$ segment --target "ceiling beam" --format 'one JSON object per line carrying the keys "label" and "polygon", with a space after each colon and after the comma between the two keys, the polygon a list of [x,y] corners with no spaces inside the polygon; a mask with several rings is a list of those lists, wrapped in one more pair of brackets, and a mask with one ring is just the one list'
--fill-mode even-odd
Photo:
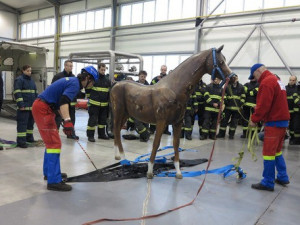
{"label": "ceiling beam", "polygon": [[10,12],[16,14],[21,14],[19,13],[21,12],[16,9],[12,7],[7,5],[4,3],[0,2],[0,10],[5,10],[3,11]]}
{"label": "ceiling beam", "polygon": [[53,6],[57,6],[56,7],[60,6],[60,0],[47,0],[45,1],[49,3]]}

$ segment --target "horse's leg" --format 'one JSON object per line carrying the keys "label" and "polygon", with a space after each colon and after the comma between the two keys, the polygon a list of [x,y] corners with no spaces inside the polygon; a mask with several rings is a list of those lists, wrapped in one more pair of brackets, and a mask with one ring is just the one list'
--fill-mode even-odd
{"label": "horse's leg", "polygon": [[119,108],[120,104],[113,109],[114,117],[114,144],[115,158],[116,160],[125,159],[125,155],[123,147],[121,141],[121,130],[123,125],[126,121],[128,117],[125,113],[124,110],[124,108],[120,107]]}
{"label": "horse's leg", "polygon": [[180,137],[182,125],[182,121],[176,124],[173,124],[173,144],[175,156],[174,159],[174,164],[176,171],[176,177],[177,179],[181,179],[183,178],[180,170],[179,155],[179,151]]}
{"label": "horse's leg", "polygon": [[160,144],[161,137],[165,128],[166,124],[164,120],[163,122],[157,122],[156,127],[156,131],[153,143],[153,146],[151,154],[149,163],[148,164],[147,178],[150,179],[154,178],[153,177],[153,170],[154,162],[156,155],[157,150]]}

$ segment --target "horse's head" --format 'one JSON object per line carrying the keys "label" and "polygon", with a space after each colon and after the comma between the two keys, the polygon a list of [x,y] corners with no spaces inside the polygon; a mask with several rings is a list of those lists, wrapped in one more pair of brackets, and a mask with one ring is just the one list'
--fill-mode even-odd
{"label": "horse's head", "polygon": [[209,55],[206,60],[206,66],[208,73],[210,73],[212,77],[212,80],[214,80],[216,76],[217,77],[222,80],[220,86],[223,86],[226,81],[227,76],[229,78],[231,78],[234,74],[231,70],[226,63],[226,60],[224,56],[221,52],[224,46],[223,44],[222,46],[217,49],[216,48],[212,48],[210,51]]}

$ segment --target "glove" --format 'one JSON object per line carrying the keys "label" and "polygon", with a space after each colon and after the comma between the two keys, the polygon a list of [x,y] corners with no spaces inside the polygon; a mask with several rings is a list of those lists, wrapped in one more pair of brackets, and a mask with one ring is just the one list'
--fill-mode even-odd
{"label": "glove", "polygon": [[72,136],[72,135],[74,132],[74,127],[72,122],[68,120],[66,121],[64,121],[63,124],[63,132],[68,136]]}

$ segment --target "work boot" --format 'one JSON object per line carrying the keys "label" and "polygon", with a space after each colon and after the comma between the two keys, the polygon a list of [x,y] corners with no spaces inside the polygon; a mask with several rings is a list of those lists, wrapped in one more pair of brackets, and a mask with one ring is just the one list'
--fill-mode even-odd
{"label": "work boot", "polygon": [[98,128],[98,139],[110,140],[108,139],[110,138],[106,135],[105,131],[105,128]]}
{"label": "work boot", "polygon": [[259,190],[274,191],[274,188],[268,187],[265,186],[260,183],[256,183],[258,184],[253,184],[252,183],[251,188]]}
{"label": "work boot", "polygon": [[29,146],[25,143],[17,143],[17,146],[21,148],[27,148]]}
{"label": "work boot", "polygon": [[200,140],[206,140],[207,139],[207,135],[204,135],[204,134],[200,136]]}
{"label": "work boot", "polygon": [[[63,180],[66,180],[67,178],[68,177],[66,173],[61,173],[61,176]],[[44,180],[47,180],[47,176],[44,176]]]}
{"label": "work boot", "polygon": [[243,139],[246,138],[247,131],[245,130],[243,130],[243,134],[239,137]]}
{"label": "work boot", "polygon": [[209,134],[209,139],[214,140],[216,140],[215,134]]}
{"label": "work boot", "polygon": [[225,130],[219,130],[219,132],[217,136],[215,137],[220,138],[225,138]]}
{"label": "work boot", "polygon": [[192,140],[191,134],[186,134],[185,138],[188,140]]}
{"label": "work boot", "polygon": [[146,130],[140,134],[140,141],[143,142],[147,142],[149,140],[150,134],[148,131],[149,130]]}
{"label": "work boot", "polygon": [[74,133],[71,135],[67,135],[67,138],[70,139],[79,140],[79,136],[78,136]]}
{"label": "work boot", "polygon": [[114,139],[114,134],[112,133],[108,133],[108,137],[112,139]]}
{"label": "work boot", "polygon": [[168,127],[167,125],[163,133],[169,135],[171,135],[171,132],[168,131]]}
{"label": "work boot", "polygon": [[95,142],[95,138],[93,137],[88,137],[88,141],[91,142]]}
{"label": "work boot", "polygon": [[184,130],[181,130],[181,133],[180,138],[184,138]]}
{"label": "work boot", "polygon": [[47,183],[47,188],[48,190],[57,191],[70,191],[72,190],[72,186],[69,185],[63,182],[58,183],[48,184]]}
{"label": "work boot", "polygon": [[277,179],[275,179],[275,183],[276,183],[280,185],[285,186],[291,182],[287,181],[281,181]]}
{"label": "work boot", "polygon": [[234,138],[234,136],[233,135],[229,135],[229,139],[233,140]]}

